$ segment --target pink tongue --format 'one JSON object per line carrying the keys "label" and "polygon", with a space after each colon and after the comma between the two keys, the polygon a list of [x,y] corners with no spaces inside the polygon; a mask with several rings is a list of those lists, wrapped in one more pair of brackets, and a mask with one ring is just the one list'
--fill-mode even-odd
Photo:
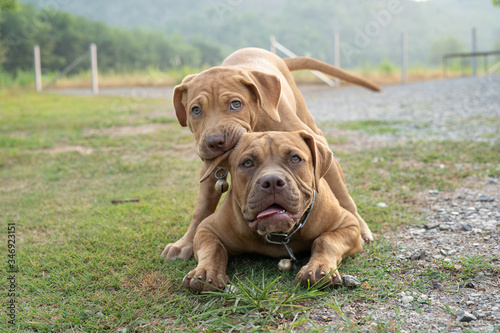
{"label": "pink tongue", "polygon": [[259,219],[267,216],[275,214],[281,211],[283,211],[283,208],[279,208],[274,206],[272,206],[258,214],[257,218]]}

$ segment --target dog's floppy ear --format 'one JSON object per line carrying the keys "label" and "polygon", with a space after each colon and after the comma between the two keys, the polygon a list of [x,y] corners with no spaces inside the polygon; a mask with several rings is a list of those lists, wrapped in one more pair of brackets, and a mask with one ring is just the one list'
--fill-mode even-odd
{"label": "dog's floppy ear", "polygon": [[248,71],[245,79],[244,84],[249,86],[256,95],[259,101],[260,108],[273,120],[277,122],[281,121],[278,110],[278,106],[281,96],[281,80],[275,75],[259,71]]}
{"label": "dog's floppy ear", "polygon": [[193,79],[197,75],[195,74],[188,76],[184,78],[181,84],[174,87],[173,98],[173,102],[177,118],[179,122],[182,127],[187,127],[187,113],[184,105],[185,101],[185,97],[187,90],[187,83]]}
{"label": "dog's floppy ear", "polygon": [[319,180],[327,173],[331,166],[333,162],[334,157],[332,152],[329,147],[315,140],[314,137],[305,131],[302,130],[297,132],[303,139],[309,147],[311,152],[314,169],[314,173],[316,186],[316,191],[318,191],[319,184]]}
{"label": "dog's floppy ear", "polygon": [[228,151],[227,151],[223,154],[211,160],[204,160],[205,165],[206,163],[207,170],[204,175],[200,178],[200,183],[206,180],[207,179],[215,172],[216,168],[223,166],[226,166],[226,163],[227,159],[232,151],[232,149]]}

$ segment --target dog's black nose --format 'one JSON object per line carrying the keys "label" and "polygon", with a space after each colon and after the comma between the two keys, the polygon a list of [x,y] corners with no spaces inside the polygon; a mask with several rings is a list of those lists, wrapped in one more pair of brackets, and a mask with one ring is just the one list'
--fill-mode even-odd
{"label": "dog's black nose", "polygon": [[224,150],[225,144],[226,143],[225,139],[223,135],[215,135],[217,136],[212,136],[208,138],[206,142],[208,147],[209,148],[214,151]]}
{"label": "dog's black nose", "polygon": [[270,175],[268,175],[263,177],[260,182],[260,185],[261,189],[269,193],[277,193],[284,189],[286,185],[286,181],[282,176],[274,174]]}

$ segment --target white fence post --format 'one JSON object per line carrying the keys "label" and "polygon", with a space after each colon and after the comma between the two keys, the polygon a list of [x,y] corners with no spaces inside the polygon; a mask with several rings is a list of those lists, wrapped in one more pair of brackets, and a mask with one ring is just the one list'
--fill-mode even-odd
{"label": "white fence post", "polygon": [[276,40],[275,36],[271,36],[270,38],[271,48],[270,46],[270,51],[275,54],[277,53],[277,51],[275,45]]}
{"label": "white fence post", "polygon": [[41,67],[40,50],[39,45],[34,45],[34,62],[35,82],[35,88],[37,92],[41,92],[42,90],[42,82]]}
{"label": "white fence post", "polygon": [[[477,46],[476,29],[474,26],[472,29],[472,53],[476,53],[477,51]],[[472,76],[476,76],[476,59],[475,55],[472,55],[471,59],[472,75]]]}
{"label": "white fence post", "polygon": [[98,75],[97,56],[96,44],[91,42],[89,52],[90,54],[91,75],[92,79],[92,93],[96,96],[99,92],[98,83]]}
{"label": "white fence post", "polygon": [[404,85],[407,81],[407,76],[408,56],[408,49],[407,32],[403,32],[402,35],[402,82]]}
{"label": "white fence post", "polygon": [[[337,31],[334,35],[334,66],[340,68],[340,36],[338,32]],[[338,86],[339,86],[339,80],[338,78],[334,78],[335,85]]]}

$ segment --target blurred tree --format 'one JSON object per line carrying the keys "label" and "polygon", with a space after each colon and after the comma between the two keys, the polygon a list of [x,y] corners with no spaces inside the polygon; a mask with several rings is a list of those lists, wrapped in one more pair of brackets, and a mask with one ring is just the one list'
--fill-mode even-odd
{"label": "blurred tree", "polygon": [[11,11],[16,9],[17,8],[17,4],[16,0],[0,0],[0,12],[4,11]]}
{"label": "blurred tree", "polygon": [[17,70],[28,70],[32,68],[33,58],[33,45],[36,44],[40,45],[41,51],[42,66],[47,64],[53,60],[52,53],[54,47],[54,43],[50,38],[51,25],[40,16],[36,16],[37,12],[34,5],[26,5],[21,7],[19,11],[8,11],[2,13],[2,19],[0,22],[1,37],[0,42],[5,48],[5,58],[3,63],[3,67],[6,71],[13,72]]}
{"label": "blurred tree", "polygon": [[[9,11],[13,11],[17,9],[17,5],[16,0],[0,0],[0,24],[2,19],[1,14],[3,13],[1,12]],[[0,29],[0,68],[1,70],[1,66],[5,61],[6,59],[7,47],[3,41],[2,43],[2,32]]]}
{"label": "blurred tree", "polygon": [[500,0],[491,0],[493,1],[493,5],[496,6],[500,6]]}
{"label": "blurred tree", "polygon": [[[98,22],[53,9],[37,9],[34,4],[25,4],[15,11],[3,11],[0,23],[0,64],[5,71],[15,73],[19,70],[31,70],[33,65],[33,47],[36,43],[40,46],[42,66],[44,71],[58,71],[86,52],[91,42],[97,44],[99,68],[104,71],[114,70],[119,71],[142,70],[153,68],[164,70],[175,67],[211,65],[218,64],[222,58],[220,48],[212,43],[202,39],[196,39],[191,45],[186,42],[181,34],[176,34],[169,36],[163,33],[140,29],[129,30],[122,28],[111,27],[102,22]],[[80,64],[75,70],[88,69],[88,61]]]}
{"label": "blurred tree", "polygon": [[444,36],[446,37],[441,37],[437,39],[431,44],[430,49],[430,53],[429,60],[432,64],[437,65],[441,63],[442,57],[444,54],[451,53],[457,53],[465,51],[465,46],[456,37],[450,36]]}
{"label": "blurred tree", "polygon": [[214,66],[219,64],[223,59],[220,48],[209,42],[200,37],[193,38],[192,45],[197,48],[198,48],[201,54],[201,64],[199,65],[206,66]]}

